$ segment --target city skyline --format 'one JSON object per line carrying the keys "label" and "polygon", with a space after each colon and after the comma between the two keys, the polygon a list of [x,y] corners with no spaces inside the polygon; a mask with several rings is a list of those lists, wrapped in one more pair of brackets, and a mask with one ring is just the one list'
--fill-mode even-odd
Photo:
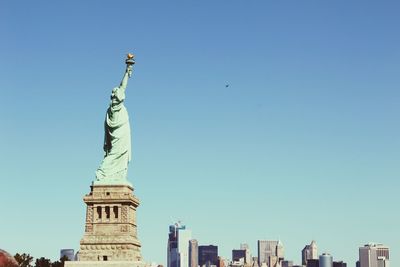
{"label": "city skyline", "polygon": [[240,267],[279,267],[284,266],[289,263],[294,266],[313,267],[344,267],[348,266],[371,267],[385,267],[389,266],[390,258],[389,247],[380,243],[370,242],[359,247],[358,259],[353,263],[346,262],[336,255],[331,254],[325,250],[319,253],[317,244],[314,239],[301,250],[299,250],[301,257],[300,261],[285,257],[285,248],[281,240],[257,240],[257,248],[256,253],[252,252],[248,243],[240,243],[240,249],[231,248],[231,257],[222,256],[218,253],[219,243],[211,244],[202,243],[192,236],[192,230],[180,221],[178,222],[169,226],[168,245],[168,249],[167,256],[168,260],[167,267],[220,267],[219,262],[220,259],[228,262],[225,266]]}
{"label": "city skyline", "polygon": [[121,1],[117,3],[100,3],[93,1],[77,1],[59,2],[40,0],[26,2],[4,1],[0,3],[0,74],[0,89],[4,100],[1,142],[4,152],[0,154],[2,164],[0,200],[3,205],[0,227],[1,248],[11,253],[29,253],[36,257],[58,258],[60,248],[77,249],[84,231],[85,205],[82,198],[88,191],[103,156],[103,123],[111,89],[119,84],[127,52],[135,53],[136,62],[126,96],[132,131],[132,161],[129,166],[128,177],[141,204],[137,211],[138,233],[144,260],[166,264],[167,226],[180,219],[193,230],[192,236],[202,244],[219,244],[219,254],[227,258],[242,243],[248,243],[253,254],[258,240],[282,240],[287,258],[298,264],[301,260],[301,249],[315,239],[320,253],[327,252],[351,265],[357,260],[359,247],[372,241],[390,246],[392,267],[400,264],[400,252],[398,248],[400,217],[398,212],[400,180],[400,131],[399,116],[400,22],[398,2],[350,1],[313,2],[299,1],[277,2],[271,1],[253,2],[233,1],[161,2]]}

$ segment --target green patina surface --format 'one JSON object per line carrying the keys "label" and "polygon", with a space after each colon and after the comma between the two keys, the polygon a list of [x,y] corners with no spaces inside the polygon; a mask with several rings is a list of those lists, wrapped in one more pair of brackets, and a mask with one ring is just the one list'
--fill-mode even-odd
{"label": "green patina surface", "polygon": [[102,162],[96,172],[96,178],[93,185],[108,184],[126,184],[131,185],[127,180],[128,164],[132,157],[131,146],[131,135],[128,112],[124,104],[125,98],[125,91],[127,86],[128,80],[131,76],[132,72],[132,66],[134,62],[130,64],[129,65],[127,60],[127,66],[122,80],[119,86],[113,89],[111,95],[111,101],[106,113],[104,125],[104,143],[103,147],[105,154]]}

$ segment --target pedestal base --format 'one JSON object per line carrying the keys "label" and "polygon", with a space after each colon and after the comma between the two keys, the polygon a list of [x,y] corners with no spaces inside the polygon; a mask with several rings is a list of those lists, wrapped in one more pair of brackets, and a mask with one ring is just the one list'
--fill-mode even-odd
{"label": "pedestal base", "polygon": [[[139,205],[139,201],[133,194],[133,188],[126,184],[94,184],[91,188],[91,192],[84,197],[84,201],[87,205],[86,222],[85,233],[80,242],[80,250],[78,254],[78,258],[79,262],[96,262],[100,264],[105,264],[109,262],[130,262],[131,266],[137,266],[132,263],[139,264],[142,260],[140,251],[141,245],[137,237],[136,213],[136,209]],[[79,265],[82,266],[93,266],[91,265]],[[103,265],[106,266],[116,266],[114,265]]]}

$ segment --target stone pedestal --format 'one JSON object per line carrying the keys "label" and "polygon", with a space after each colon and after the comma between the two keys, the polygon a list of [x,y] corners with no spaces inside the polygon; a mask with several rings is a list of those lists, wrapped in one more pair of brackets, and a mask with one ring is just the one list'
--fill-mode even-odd
{"label": "stone pedestal", "polygon": [[[143,266],[140,249],[141,245],[137,237],[136,210],[139,205],[139,201],[133,194],[133,187],[129,185],[125,184],[120,185],[114,184],[109,185],[105,184],[94,184],[91,188],[91,192],[83,198],[87,206],[85,232],[80,242],[80,250],[78,254],[78,259],[81,263],[79,266],[99,266],[89,262],[102,262],[109,261],[107,263],[119,261],[120,263],[129,264],[123,266]],[[71,262],[71,267],[78,263]]]}

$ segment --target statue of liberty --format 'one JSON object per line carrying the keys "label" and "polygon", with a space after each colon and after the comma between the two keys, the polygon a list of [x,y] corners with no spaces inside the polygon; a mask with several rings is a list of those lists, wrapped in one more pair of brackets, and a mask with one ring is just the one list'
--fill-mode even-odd
{"label": "statue of liberty", "polygon": [[124,104],[125,96],[125,92],[128,80],[132,74],[132,67],[135,62],[132,54],[128,54],[126,61],[127,66],[122,80],[119,86],[113,89],[111,95],[111,101],[106,113],[104,125],[104,143],[103,148],[105,153],[104,158],[96,173],[96,179],[95,183],[127,183],[127,173],[128,163],[131,159],[131,136],[128,112]]}

